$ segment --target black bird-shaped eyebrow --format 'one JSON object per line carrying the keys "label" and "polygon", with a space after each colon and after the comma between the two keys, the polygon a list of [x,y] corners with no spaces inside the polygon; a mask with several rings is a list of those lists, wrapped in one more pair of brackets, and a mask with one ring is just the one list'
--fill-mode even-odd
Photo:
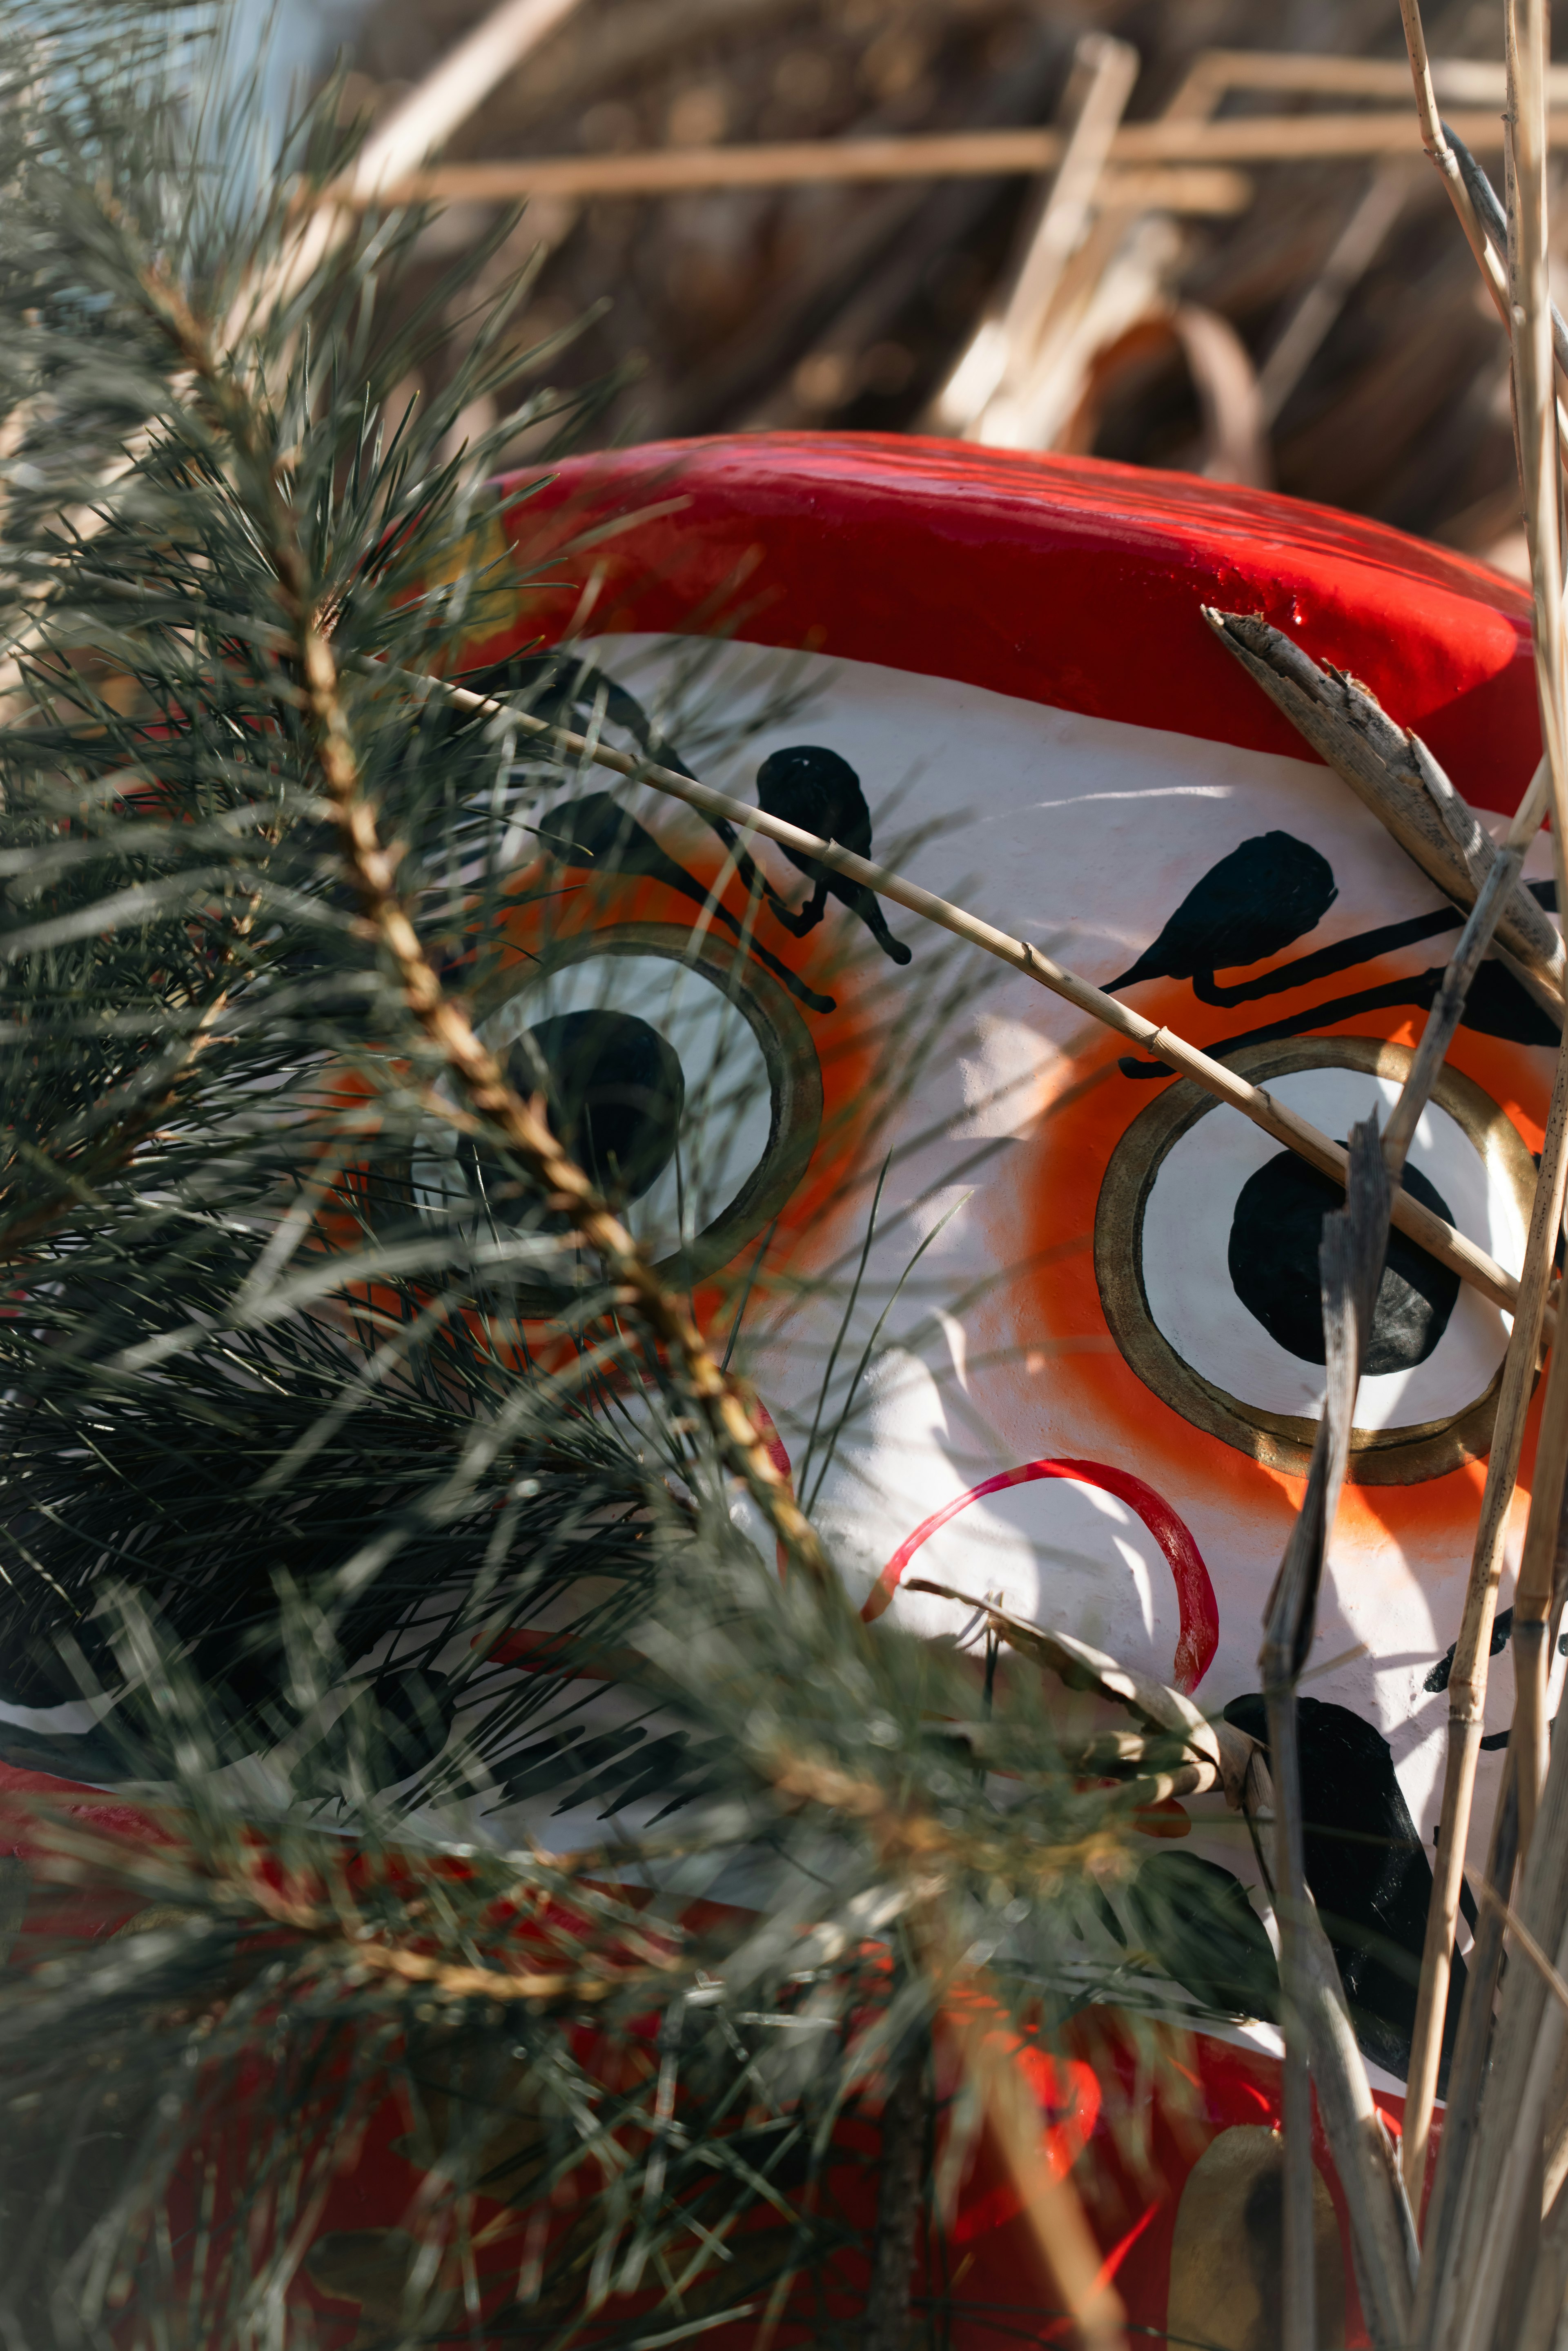
{"label": "black bird-shaped eyebrow", "polygon": [[591,794],[555,805],[534,829],[541,843],[563,863],[601,873],[614,872],[653,879],[694,902],[727,928],[804,1004],[821,1014],[835,1010],[835,999],[819,994],[753,939],[746,939],[743,925],[710,891],[673,859],[653,834],[608,794]]}
{"label": "black bird-shaped eyebrow", "polygon": [[[873,820],[856,771],[839,754],[822,746],[796,746],[779,749],[763,761],[757,777],[758,801],[764,811],[862,857],[871,856]],[[848,880],[810,855],[785,847],[782,854],[814,883],[813,895],[798,914],[772,897],[778,920],[799,937],[821,923],[830,893],[859,917],[891,960],[903,966],[912,960],[912,951],[891,932],[874,893],[866,885]]]}
{"label": "black bird-shaped eyebrow", "polygon": [[1109,993],[1156,976],[1190,979],[1201,1001],[1227,1001],[1230,993],[1213,988],[1215,972],[1245,967],[1266,960],[1313,928],[1338,895],[1332,868],[1321,853],[1290,833],[1276,830],[1243,841],[1200,877],[1165,924],[1159,935],[1127,970],[1107,984]]}

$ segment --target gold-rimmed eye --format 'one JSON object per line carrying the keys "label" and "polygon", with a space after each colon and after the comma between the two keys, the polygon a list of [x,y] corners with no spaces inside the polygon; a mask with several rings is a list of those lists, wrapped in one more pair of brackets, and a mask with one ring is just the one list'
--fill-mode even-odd
{"label": "gold-rimmed eye", "polygon": [[[543,963],[517,963],[478,1005],[478,1032],[524,1094],[543,1096],[554,1129],[608,1196],[667,1278],[689,1284],[717,1273],[779,1214],[802,1178],[821,1129],[823,1091],[818,1055],[801,1016],[785,988],[728,942],[668,924],[634,922],[586,931],[555,943]],[[496,1177],[498,1165],[451,1130],[433,1125],[411,1155],[407,1178],[415,1208],[429,1216],[483,1216],[505,1223],[520,1213],[518,1196]],[[517,1301],[521,1310],[554,1308],[574,1280],[566,1246]]]}
{"label": "gold-rimmed eye", "polygon": [[[1152,1389],[1192,1423],[1279,1469],[1305,1472],[1324,1381],[1316,1257],[1322,1216],[1340,1196],[1258,1130],[1219,1113],[1212,1099],[1184,1083],[1173,1086],[1131,1124],[1107,1166],[1096,1214],[1095,1269],[1108,1323],[1127,1361]],[[1359,1483],[1409,1483],[1440,1475],[1487,1449],[1509,1322],[1396,1236],[1379,1293],[1349,1473]],[[1533,1162],[1511,1123],[1477,1084],[1446,1069],[1418,1129],[1408,1164],[1410,1188],[1514,1271],[1520,1267],[1534,1177]],[[1339,1136],[1375,1108],[1385,1120],[1411,1060],[1407,1049],[1364,1039],[1331,1036],[1256,1047],[1229,1055],[1232,1067]]]}

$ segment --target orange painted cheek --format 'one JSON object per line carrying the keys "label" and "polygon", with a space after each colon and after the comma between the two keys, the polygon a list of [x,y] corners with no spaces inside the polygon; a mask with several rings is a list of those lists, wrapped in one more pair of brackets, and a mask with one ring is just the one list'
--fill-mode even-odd
{"label": "orange painted cheek", "polygon": [[[1269,1467],[1190,1421],[1150,1388],[1123,1354],[1108,1322],[1095,1270],[1095,1223],[1107,1168],[1130,1125],[1165,1089],[1162,1081],[1129,1079],[1119,1067],[1124,1045],[1109,1034],[1088,1040],[1064,1076],[1032,1139],[1015,1147],[1004,1176],[977,1203],[992,1259],[1019,1270],[990,1309],[990,1344],[1018,1365],[1000,1384],[1017,1411],[1019,1444],[1048,1417],[1054,1445],[1134,1465],[1155,1485],[1204,1499],[1216,1515],[1247,1527],[1249,1548],[1265,1554],[1283,1542],[1300,1503],[1303,1479]],[[1375,1575],[1377,1556],[1387,1554],[1389,1572],[1443,1581],[1469,1553],[1485,1475],[1484,1458],[1411,1484],[1345,1488],[1335,1547],[1364,1559]],[[1540,1054],[1462,1031],[1450,1062],[1499,1102],[1531,1151],[1540,1148],[1546,1092]],[[1139,1008],[1199,1045],[1223,1037],[1226,1013],[1198,1004],[1185,985],[1146,988]],[[1419,1033],[1420,1014],[1393,1029],[1386,1009],[1337,1023],[1333,1033],[1410,1044]],[[1521,1482],[1527,1489],[1534,1456],[1539,1395],[1527,1425]]]}

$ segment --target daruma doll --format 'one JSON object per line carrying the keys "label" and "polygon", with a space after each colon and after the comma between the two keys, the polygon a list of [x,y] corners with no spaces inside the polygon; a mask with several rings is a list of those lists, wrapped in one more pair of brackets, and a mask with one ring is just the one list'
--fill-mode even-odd
{"label": "daruma doll", "polygon": [[[1029,979],[999,966],[978,972],[918,917],[755,836],[742,843],[655,789],[591,771],[546,793],[517,838],[517,955],[476,1007],[482,1037],[503,1054],[521,1041],[622,1105],[615,1148],[639,1238],[714,1299],[752,1282],[739,1362],[862,1614],[983,1652],[983,1604],[1082,1639],[1261,1736],[1258,1657],[1265,1601],[1301,1501],[1325,1373],[1315,1265],[1326,1187],[1272,1138]],[[1490,571],[1365,522],[1186,478],[910,440],[757,435],[572,462],[509,511],[505,527],[529,593],[474,653],[470,683],[545,680],[550,714],[889,866],[1047,953],[1254,1081],[1333,1137],[1394,1103],[1461,917],[1215,640],[1200,608],[1260,614],[1423,737],[1482,820],[1512,813],[1539,749],[1526,599]],[[1375,2096],[1396,2125],[1409,2056],[1444,1751],[1446,1662],[1458,1628],[1510,1323],[1502,1311],[1396,1235],[1382,1290],[1301,1708],[1310,1879],[1335,1938]],[[1132,2325],[1155,2337],[1251,2349],[1277,2327],[1278,2040],[1263,2022],[1197,2036],[1180,2127],[1152,2116],[1151,2164],[1134,2177],[1100,2120],[1116,2037],[1108,2017],[1092,2051],[1041,2064],[1036,2085],[1050,2160],[1073,2172]],[[1520,1270],[1558,1032],[1502,962],[1485,963],[1409,1156],[1406,1187],[1513,1274]],[[1008,2178],[981,2146],[947,2246],[954,2342],[1043,2340],[1052,2315]],[[1218,1794],[1161,1809],[1134,1891],[1198,1872],[1267,1946],[1258,1860]],[[1340,2188],[1320,2149],[1319,2313],[1323,2341],[1362,2340]],[[1513,1698],[1506,1648],[1494,1664],[1469,1865],[1479,1865]],[[401,1173],[413,1196],[450,1203],[472,1171],[435,1142]],[[684,1121],[719,1102],[700,1161],[683,1158]],[[549,1823],[562,1846],[599,1834],[589,1809]],[[1538,841],[1525,880],[1552,913],[1550,854]],[[368,2228],[366,2180],[327,2227]],[[1515,1515],[1529,1504],[1532,1416]]]}

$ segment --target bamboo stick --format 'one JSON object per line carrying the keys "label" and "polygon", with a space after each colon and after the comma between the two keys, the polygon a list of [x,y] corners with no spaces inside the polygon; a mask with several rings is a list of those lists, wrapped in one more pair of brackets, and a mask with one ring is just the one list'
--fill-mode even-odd
{"label": "bamboo stick", "polygon": [[[730,824],[746,835],[758,835],[809,857],[946,930],[1038,982],[1229,1105],[1342,1186],[1347,1179],[1346,1150],[1270,1094],[1043,954],[890,871],[687,777],[440,679],[387,668],[366,658],[361,669],[425,692],[434,690],[461,706],[505,716],[509,724],[573,758],[592,761]],[[1520,1282],[1490,1255],[1401,1189],[1394,1194],[1393,1223],[1510,1316],[1518,1309]]]}
{"label": "bamboo stick", "polygon": [[1401,2160],[1407,2193],[1418,2211],[1426,2172],[1479,1749],[1483,1729],[1492,1633],[1507,1525],[1539,1357],[1541,1325],[1568,1186],[1568,1044],[1566,1040],[1557,1060],[1528,1238],[1519,1306],[1505,1358],[1478,1528],[1448,1687],[1448,1744],[1441,1809],[1407,2085]]}
{"label": "bamboo stick", "polygon": [[[1051,130],[1013,130],[645,151],[616,155],[567,155],[455,163],[409,172],[370,191],[334,183],[315,193],[316,204],[362,208],[373,203],[505,203],[540,194],[611,198],[735,188],[938,178],[1034,175],[1053,170],[1062,156],[1062,134]],[[1159,120],[1124,125],[1110,142],[1109,168],[1186,164],[1243,165],[1417,153],[1421,141],[1407,110],[1241,118],[1209,122]],[[1474,151],[1493,152],[1501,146],[1501,126],[1496,114],[1455,113],[1452,127]],[[1553,119],[1557,131],[1568,127],[1566,115]]]}

